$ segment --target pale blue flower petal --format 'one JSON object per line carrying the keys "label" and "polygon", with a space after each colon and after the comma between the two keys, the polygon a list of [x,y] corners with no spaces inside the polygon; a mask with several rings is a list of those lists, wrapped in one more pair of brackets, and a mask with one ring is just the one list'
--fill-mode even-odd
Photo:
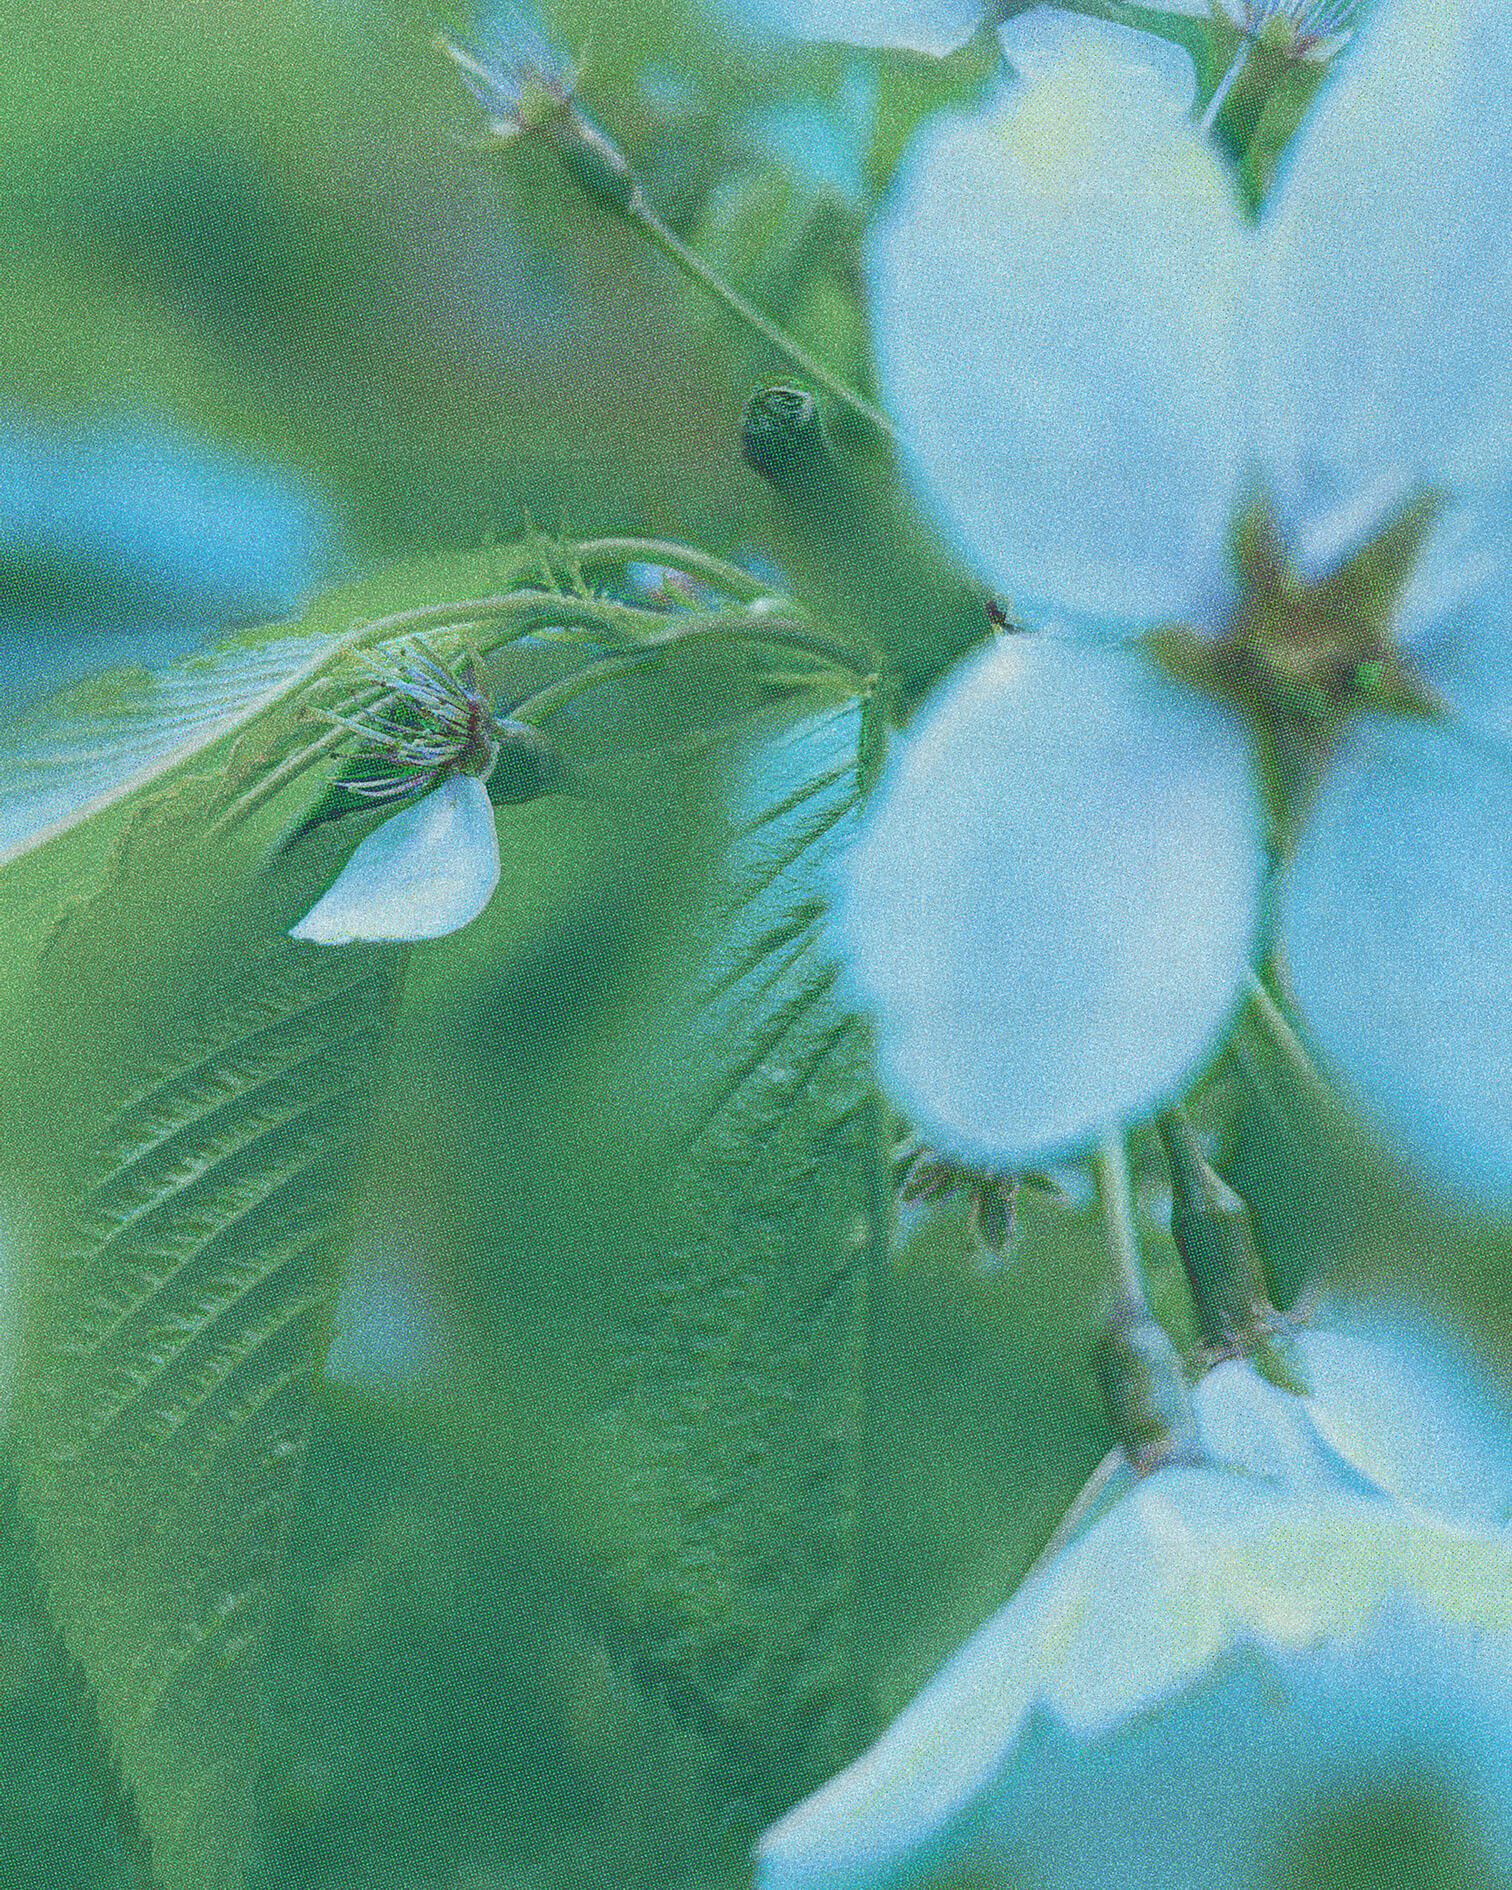
{"label": "pale blue flower petal", "polygon": [[[1049,76],[1067,58],[1094,40],[1113,65],[1128,68],[1132,73],[1152,76],[1166,88],[1173,112],[1189,113],[1195,99],[1196,75],[1190,54],[1179,44],[1162,36],[1046,4],[1015,15],[999,28],[999,39],[1006,57],[1020,79],[1029,83]],[[1208,18],[1207,0],[1192,0],[1192,10]]]}
{"label": "pale blue flower petal", "polygon": [[1273,372],[1267,456],[1297,522],[1350,503],[1363,487],[1425,479],[1463,491],[1505,471],[1512,453],[1512,14],[1500,0],[1380,0],[1292,148],[1264,241],[1274,267],[1274,303],[1256,311],[1255,372]]}
{"label": "pale blue flower petal", "polygon": [[[1360,1635],[1293,1650],[1239,1648],[1200,1684],[1090,1748],[1042,1727],[983,1806],[949,1871],[910,1873],[899,1881],[1011,1885],[1017,1890],[1276,1890],[1280,1884],[1375,1883],[1383,1890],[1460,1890],[1512,1880],[1512,1661],[1506,1646],[1404,1600],[1390,1604]],[[1357,1856],[1362,1839],[1369,1849],[1360,1862],[1380,1876],[1329,1870],[1326,1863]]]}
{"label": "pale blue flower petal", "polygon": [[860,839],[844,860],[837,924],[857,996],[875,1018],[882,1078],[921,1131],[958,1155],[1012,1163],[1069,1151],[1115,1120],[1144,1113],[1181,1090],[1215,1046],[1247,973],[1260,905],[1263,822],[1246,735],[1222,707],[1160,674],[1137,649],[1028,635],[1002,638],[950,676],[904,737]]}
{"label": "pale blue flower petal", "polygon": [[1494,502],[1459,509],[1445,518],[1432,537],[1401,598],[1395,632],[1418,671],[1470,730],[1512,752],[1512,510],[1504,494]]}
{"label": "pale blue flower petal", "polygon": [[290,933],[297,939],[336,945],[364,941],[408,941],[440,937],[462,928],[483,910],[498,883],[500,860],[493,810],[484,783],[475,776],[456,774],[378,827],[362,841],[333,885]]}
{"label": "pale blue flower petal", "polygon": [[775,31],[796,39],[834,41],[878,48],[895,48],[942,56],[957,49],[973,37],[983,18],[982,0],[746,0],[737,10],[743,21],[755,20]]}
{"label": "pale blue flower petal", "polygon": [[1478,1530],[1501,1530],[1512,1516],[1512,1416],[1476,1361],[1432,1331],[1359,1312],[1344,1331],[1314,1324],[1295,1337],[1313,1387],[1309,1399],[1281,1391],[1242,1360],[1225,1361],[1204,1376],[1193,1392],[1193,1403],[1204,1444],[1218,1461],[1283,1483],[1300,1493],[1339,1491],[1413,1504],[1456,1526]]}
{"label": "pale blue flower petal", "polygon": [[1512,765],[1461,737],[1452,725],[1370,716],[1353,725],[1320,788],[1282,892],[1281,929],[1292,979],[1310,1037],[1389,1138],[1427,1179],[1489,1206],[1512,1201]]}
{"label": "pale blue flower petal", "polygon": [[1304,1399],[1276,1387],[1244,1360],[1232,1359],[1215,1366],[1194,1389],[1193,1403],[1204,1448],[1220,1463],[1309,1496],[1332,1494],[1390,1501],[1390,1489],[1375,1480],[1331,1435],[1326,1412],[1316,1399]]}
{"label": "pale blue flower petal", "polygon": [[[1246,1651],[1282,1668],[1299,1651],[1325,1649],[1344,1665],[1401,1596],[1431,1628],[1486,1630],[1479,1652],[1507,1667],[1505,1640],[1512,1627],[1512,1556],[1498,1539],[1462,1533],[1389,1503],[1332,1498],[1304,1502],[1282,1487],[1225,1469],[1168,1467],[1145,1479],[1043,1568],[961,1648],[867,1753],[765,1833],[757,1849],[759,1890],[826,1890],[927,1879],[933,1869],[971,1861],[984,1824],[1003,1819],[1018,1849],[1026,1824],[1014,1816],[1027,1750],[1031,1770],[1045,1748],[1036,1719],[1069,1736],[1050,1740],[1060,1771],[1091,1742],[1103,1740],[1192,1689],[1203,1691]],[[1044,1841],[1028,1846],[1058,1880],[1055,1823],[1077,1813],[1040,1802]]]}
{"label": "pale blue flower petal", "polygon": [[928,122],[904,158],[894,199],[873,230],[866,259],[882,390],[909,447],[911,475],[961,548],[1013,605],[1031,614],[1127,625],[1192,614],[1211,593],[1246,444],[1243,398],[1235,375],[1235,324],[1247,298],[1250,250],[1227,172],[1192,126],[1173,112],[1167,81],[1148,68],[1119,62],[1089,36],[1043,80],[1010,90],[990,110]]}

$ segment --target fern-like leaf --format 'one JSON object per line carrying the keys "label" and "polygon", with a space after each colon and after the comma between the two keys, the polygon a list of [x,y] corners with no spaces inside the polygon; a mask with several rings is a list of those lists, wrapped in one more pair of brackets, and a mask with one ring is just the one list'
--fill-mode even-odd
{"label": "fern-like leaf", "polygon": [[268,869],[256,839],[211,836],[219,784],[190,781],[138,815],[101,888],[71,911],[46,948],[10,1058],[21,1180],[30,1199],[27,1337],[16,1413],[19,1479],[45,1592],[66,1644],[86,1676],[146,1836],[161,1890],[235,1890],[247,1861],[261,1650],[273,1581],[337,1297],[348,1188],[397,975],[395,951],[324,951],[289,940],[285,930],[338,856],[339,838]]}
{"label": "fern-like leaf", "polygon": [[615,1575],[642,1671],[725,1749],[735,1797],[766,1810],[824,1774],[855,1740],[861,1687],[853,1632],[868,1281],[886,1253],[889,1210],[883,1142],[864,1027],[842,1002],[823,932],[828,861],[855,821],[874,734],[871,711],[852,703],[826,711],[759,749],[744,785],[726,892],[711,915],[704,974],[671,1052],[691,1124],[670,1166],[655,1250],[637,1253],[623,1365],[629,1389],[612,1418],[616,1450],[630,1452],[629,1517]]}

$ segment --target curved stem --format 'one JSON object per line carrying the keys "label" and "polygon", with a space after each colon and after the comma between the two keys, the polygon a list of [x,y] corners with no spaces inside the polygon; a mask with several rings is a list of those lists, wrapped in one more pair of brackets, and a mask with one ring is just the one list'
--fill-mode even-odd
{"label": "curved stem", "polygon": [[1262,980],[1252,973],[1249,982],[1249,995],[1253,1012],[1269,1040],[1308,1089],[1325,1100],[1332,1100],[1331,1093],[1297,1034]]}
{"label": "curved stem", "polygon": [[771,586],[734,564],[679,543],[636,537],[606,537],[582,542],[573,548],[574,559],[581,569],[640,561],[664,564],[701,578],[733,599],[747,603],[771,594]]}
{"label": "curved stem", "polygon": [[821,364],[797,342],[724,281],[717,271],[680,240],[637,189],[628,207],[627,215],[691,280],[714,295],[743,322],[784,355],[801,372],[891,440],[898,439],[897,431],[887,416]]}
{"label": "curved stem", "polygon": [[791,649],[827,666],[839,668],[861,680],[874,674],[875,662],[852,646],[813,630],[800,621],[744,617],[737,620],[713,620],[678,625],[644,640],[642,648],[659,650],[702,641],[738,641]]}
{"label": "curved stem", "polygon": [[1244,66],[1250,50],[1249,38],[1244,38],[1213,94],[1200,121],[1199,128],[1205,132],[1211,129],[1221,108]]}
{"label": "curved stem", "polygon": [[639,646],[618,652],[547,686],[512,706],[512,718],[537,724],[593,688],[636,672],[681,647],[705,641],[760,643],[793,649],[828,667],[839,667],[858,680],[868,679],[872,672],[849,647],[823,637],[800,625],[746,620],[738,624],[714,621],[676,628],[642,642]]}
{"label": "curved stem", "polygon": [[639,670],[661,651],[653,646],[611,656],[544,687],[513,705],[510,711],[511,719],[536,725],[593,688]]}

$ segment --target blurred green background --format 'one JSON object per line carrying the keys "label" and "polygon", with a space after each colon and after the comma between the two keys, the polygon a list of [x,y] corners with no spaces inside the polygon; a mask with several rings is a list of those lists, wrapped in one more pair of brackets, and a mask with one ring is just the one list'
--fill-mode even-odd
{"label": "blurred green background", "polygon": [[[504,820],[505,888],[458,949],[417,956],[336,1354],[294,1532],[270,1682],[259,1803],[266,1883],[334,1890],[457,1890],[740,1883],[753,1830],[862,1742],[1014,1584],[1109,1443],[1089,1364],[1108,1279],[1090,1210],[1030,1200],[1014,1256],[988,1265],[953,1207],[905,1226],[864,1307],[845,1653],[849,1718],[817,1744],[762,1740],[761,1711],[712,1718],[615,1586],[646,1523],[616,1452],[616,1345],[657,1220],[655,1122],[626,1105],[627,1081],[658,1031],[720,843],[723,776],[705,755],[680,751],[635,759],[599,799],[541,802]],[[147,0],[139,6],[4,0],[0,130],[0,707],[13,708],[97,666],[156,660],[236,621],[281,614],[316,585],[419,552],[465,550],[542,529],[677,537],[802,580],[824,556],[739,456],[740,403],[775,362],[531,150],[481,160],[476,110],[432,45],[436,17],[382,0]],[[869,384],[856,255],[867,212],[916,116],[984,78],[979,52],[945,63],[774,44],[681,0],[573,0],[546,23],[583,61],[583,99],[621,141],[672,225],[847,378]],[[1230,1138],[1231,1171],[1256,1202],[1282,1298],[1325,1274],[1434,1303],[1512,1373],[1505,1238],[1454,1222],[1286,1093],[1245,1107]],[[92,1890],[136,1881],[84,1706],[44,1623],[18,1534],[7,1537],[0,1635],[0,1881],[19,1890]],[[1190,1336],[1151,1149],[1149,1245],[1164,1315]],[[1292,1882],[1395,1881],[1389,1827],[1374,1878],[1324,1843]]]}

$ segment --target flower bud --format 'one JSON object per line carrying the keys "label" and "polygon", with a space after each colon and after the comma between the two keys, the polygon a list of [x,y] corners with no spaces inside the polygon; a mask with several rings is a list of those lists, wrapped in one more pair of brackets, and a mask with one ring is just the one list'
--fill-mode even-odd
{"label": "flower bud", "polygon": [[1193,1409],[1174,1344],[1146,1308],[1126,1299],[1116,1302],[1095,1352],[1095,1361],[1106,1414],[1135,1472],[1144,1477],[1169,1462],[1200,1463],[1204,1455]]}
{"label": "flower bud", "polygon": [[1172,1176],[1172,1230],[1195,1300],[1205,1340],[1222,1355],[1247,1355],[1264,1376],[1283,1389],[1305,1396],[1311,1390],[1304,1365],[1289,1337],[1277,1329],[1279,1315],[1270,1300],[1248,1205],[1206,1160],[1185,1114],[1175,1109],[1162,1115],[1157,1122]]}

